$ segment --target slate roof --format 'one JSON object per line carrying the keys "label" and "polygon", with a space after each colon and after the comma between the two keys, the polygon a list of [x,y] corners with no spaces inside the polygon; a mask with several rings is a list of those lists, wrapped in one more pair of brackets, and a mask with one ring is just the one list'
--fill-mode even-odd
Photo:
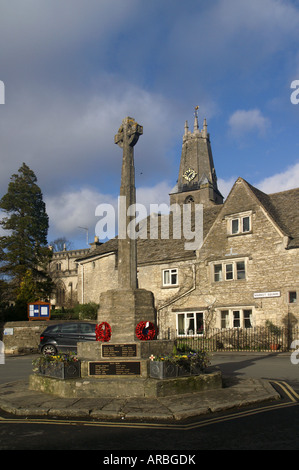
{"label": "slate roof", "polygon": [[[267,194],[256,188],[243,179],[263,207],[284,234],[289,237],[288,249],[295,248],[299,248],[299,188],[271,194]],[[150,217],[148,217],[148,238],[137,240],[137,259],[138,265],[145,264],[150,264],[192,259],[196,259],[196,252],[185,249],[185,239],[172,239],[172,222],[169,223],[170,231],[170,239],[151,239],[149,235]],[[117,237],[102,244],[90,251],[87,255],[77,258],[78,261],[91,259],[97,256],[104,255],[110,253],[117,253],[118,249],[118,240]],[[212,206],[204,209],[203,220],[203,231],[204,239],[218,215],[225,205],[225,204]]]}
{"label": "slate roof", "polygon": [[[151,239],[149,234],[150,226],[150,217],[147,218],[148,235],[146,239],[138,239],[137,244],[137,259],[138,265],[144,264],[161,263],[173,260],[177,260],[196,259],[196,252],[192,250],[185,250],[185,243],[187,240],[183,239],[173,239],[172,234],[172,219],[170,214],[169,229],[170,239],[164,239],[160,237],[157,239]],[[78,261],[87,260],[95,257],[113,252],[115,254],[118,250],[118,239],[116,237],[90,251],[88,254],[77,259]],[[208,231],[222,207],[222,205],[204,209],[203,220],[203,230],[204,238]]]}
{"label": "slate roof", "polygon": [[246,182],[267,212],[283,233],[290,238],[288,245],[289,249],[299,247],[299,188],[284,191],[271,194],[266,194]]}

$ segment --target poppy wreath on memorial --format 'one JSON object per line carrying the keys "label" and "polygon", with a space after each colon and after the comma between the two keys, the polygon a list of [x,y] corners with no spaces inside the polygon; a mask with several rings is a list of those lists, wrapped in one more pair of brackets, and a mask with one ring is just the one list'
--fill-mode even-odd
{"label": "poppy wreath on memorial", "polygon": [[111,335],[111,329],[110,325],[106,322],[101,322],[103,323],[98,324],[95,329],[96,336],[96,340],[99,341],[106,342],[110,341]]}
{"label": "poppy wreath on memorial", "polygon": [[154,324],[150,322],[142,321],[137,324],[135,334],[136,332],[136,337],[141,340],[151,340],[155,337],[155,333],[156,333]]}

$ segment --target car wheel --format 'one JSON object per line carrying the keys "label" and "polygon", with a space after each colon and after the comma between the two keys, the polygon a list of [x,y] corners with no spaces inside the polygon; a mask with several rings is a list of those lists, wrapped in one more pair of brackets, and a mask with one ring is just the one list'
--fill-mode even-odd
{"label": "car wheel", "polygon": [[43,355],[55,355],[57,354],[57,350],[56,347],[50,344],[43,346],[42,350],[41,351]]}

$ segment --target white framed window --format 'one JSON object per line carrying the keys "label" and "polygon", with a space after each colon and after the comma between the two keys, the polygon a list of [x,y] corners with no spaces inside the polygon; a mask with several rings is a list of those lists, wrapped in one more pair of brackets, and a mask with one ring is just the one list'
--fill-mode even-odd
{"label": "white framed window", "polygon": [[228,235],[232,235],[245,234],[251,232],[252,228],[252,214],[251,212],[247,212],[245,213],[237,214],[229,216],[226,217],[227,221],[227,227]]}
{"label": "white framed window", "polygon": [[170,269],[164,269],[162,273],[162,285],[167,287],[170,286],[177,286],[178,284],[178,270],[177,268],[174,268]]}
{"label": "white framed window", "polygon": [[212,276],[213,282],[217,282],[233,280],[242,280],[246,279],[246,264],[245,260],[231,260],[212,264]]}
{"label": "white framed window", "polygon": [[204,312],[183,312],[177,314],[177,329],[178,335],[185,336],[191,336],[203,334],[204,330]]}
{"label": "white framed window", "polygon": [[252,320],[252,308],[230,308],[228,309],[224,309],[220,311],[220,321],[221,329],[234,328],[252,328],[253,325]]}

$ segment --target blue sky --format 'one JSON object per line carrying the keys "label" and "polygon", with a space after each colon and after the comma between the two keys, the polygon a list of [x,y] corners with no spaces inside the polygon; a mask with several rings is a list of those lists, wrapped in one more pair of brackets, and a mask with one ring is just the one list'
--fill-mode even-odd
{"label": "blue sky", "polygon": [[136,183],[138,201],[143,203],[168,202],[168,193],[177,180],[185,119],[192,128],[195,106],[199,106],[199,122],[206,117],[220,189],[225,195],[239,176],[268,193],[299,187],[299,106],[291,103],[291,82],[299,79],[299,1],[284,0],[184,0],[43,0],[0,0],[0,79],[5,85],[5,104],[0,106],[0,131],[1,153],[0,194],[5,194],[10,177],[25,162],[36,174],[43,193],[50,219],[49,241],[62,235],[73,242],[73,247],[86,247],[86,232],[78,227],[88,227],[89,242],[93,241],[97,220],[95,209],[101,203],[116,203],[120,185],[121,151],[113,142],[123,117],[132,116],[145,130],[135,149]]}

